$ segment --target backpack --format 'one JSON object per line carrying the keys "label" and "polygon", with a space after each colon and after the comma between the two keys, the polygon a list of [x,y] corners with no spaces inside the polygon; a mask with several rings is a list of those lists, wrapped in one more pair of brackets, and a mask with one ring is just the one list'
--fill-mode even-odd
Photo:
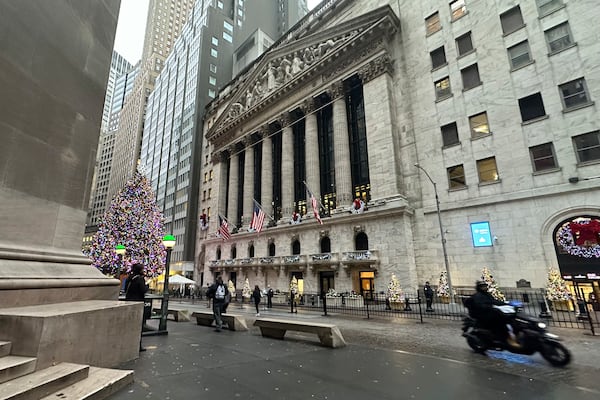
{"label": "backpack", "polygon": [[225,287],[222,285],[218,285],[220,286],[217,286],[215,294],[215,299],[224,299],[225,297]]}

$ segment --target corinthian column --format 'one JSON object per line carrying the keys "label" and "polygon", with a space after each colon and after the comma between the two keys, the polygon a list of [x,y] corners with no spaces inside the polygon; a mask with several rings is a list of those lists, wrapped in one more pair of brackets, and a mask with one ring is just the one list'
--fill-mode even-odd
{"label": "corinthian column", "polygon": [[239,155],[234,152],[236,151],[232,148],[230,151],[231,156],[230,157],[229,178],[228,191],[228,201],[227,218],[230,224],[237,226],[238,222],[237,220],[238,198],[238,191],[239,159]]}
{"label": "corinthian column", "polygon": [[[319,160],[318,137],[318,128],[315,110],[314,99],[310,98],[304,104],[302,108],[305,114],[305,144],[306,182],[307,186],[313,193],[317,200],[320,200],[320,175]],[[311,205],[310,196],[307,195],[307,214],[311,209]]]}
{"label": "corinthian column", "polygon": [[243,142],[246,146],[245,153],[244,174],[243,197],[243,214],[244,220],[241,222],[246,225],[250,223],[253,211],[254,178],[254,153],[252,143],[249,137]]}
{"label": "corinthian column", "polygon": [[352,191],[351,170],[349,140],[347,117],[346,106],[344,96],[344,88],[342,82],[338,82],[333,85],[331,92],[331,96],[333,101],[333,118],[334,140],[335,175],[337,207],[345,207],[349,205],[353,197]]}
{"label": "corinthian column", "polygon": [[294,191],[294,162],[293,139],[291,124],[291,119],[289,113],[281,114],[280,122],[282,127],[282,180],[281,184],[282,206],[282,220],[290,220],[293,211]]}
{"label": "corinthian column", "polygon": [[261,197],[260,201],[266,213],[270,216],[273,212],[272,202],[273,200],[273,184],[272,161],[272,140],[270,136],[270,132],[268,127],[264,127],[262,132],[263,140],[262,145],[261,188]]}

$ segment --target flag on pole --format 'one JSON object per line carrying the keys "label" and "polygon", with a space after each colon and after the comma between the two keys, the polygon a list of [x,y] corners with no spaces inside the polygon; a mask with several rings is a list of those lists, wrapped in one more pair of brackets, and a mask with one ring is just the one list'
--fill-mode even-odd
{"label": "flag on pole", "polygon": [[318,202],[313,193],[309,191],[311,198],[311,203],[313,208],[313,212],[314,216],[320,224],[324,224],[323,223],[320,217],[319,212]]}
{"label": "flag on pole", "polygon": [[263,227],[264,221],[266,215],[262,209],[259,203],[255,200],[253,200],[254,208],[251,222],[250,223],[250,228],[254,230],[255,232],[260,233]]}
{"label": "flag on pole", "polygon": [[218,232],[223,240],[227,240],[231,239],[231,235],[229,231],[227,220],[219,215],[219,225]]}

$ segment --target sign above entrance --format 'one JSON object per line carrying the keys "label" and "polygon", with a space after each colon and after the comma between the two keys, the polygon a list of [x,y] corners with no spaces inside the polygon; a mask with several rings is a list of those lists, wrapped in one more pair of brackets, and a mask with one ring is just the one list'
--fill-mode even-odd
{"label": "sign above entrance", "polygon": [[489,222],[486,221],[482,222],[470,223],[473,246],[476,247],[487,247],[492,246],[492,237],[490,231],[490,227]]}

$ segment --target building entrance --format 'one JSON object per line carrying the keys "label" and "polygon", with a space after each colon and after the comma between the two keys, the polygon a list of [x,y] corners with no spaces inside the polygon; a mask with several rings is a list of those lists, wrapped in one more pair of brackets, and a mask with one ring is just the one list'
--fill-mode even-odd
{"label": "building entrance", "polygon": [[374,280],[375,276],[373,271],[364,271],[359,273],[360,285],[360,294],[366,299],[372,300],[375,289],[374,286]]}

